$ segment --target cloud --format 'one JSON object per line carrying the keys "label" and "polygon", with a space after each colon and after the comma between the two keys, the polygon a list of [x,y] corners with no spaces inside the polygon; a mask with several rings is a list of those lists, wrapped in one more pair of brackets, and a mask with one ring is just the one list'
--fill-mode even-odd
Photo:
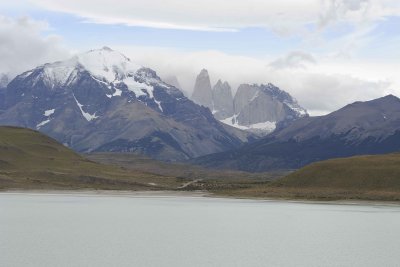
{"label": "cloud", "polygon": [[69,50],[62,46],[62,42],[59,36],[47,34],[49,28],[47,24],[44,22],[33,20],[27,17],[17,18],[16,19],[0,16],[0,73],[4,73],[11,78],[16,75],[20,74],[22,72],[33,68],[39,65],[50,62],[67,58],[70,55]]}
{"label": "cloud", "polygon": [[114,0],[111,9],[108,0],[60,0],[56,1],[50,0],[30,0],[43,8],[73,14],[84,18],[86,22],[109,24],[122,24],[132,26],[140,26],[158,28],[216,31],[233,31],[247,27],[266,27],[282,34],[305,30],[310,25],[318,25],[322,27],[338,21],[347,21],[376,20],[388,15],[400,15],[400,8],[397,0],[287,0],[273,1],[251,0],[232,0],[228,1],[218,0],[189,0],[185,1],[177,0],[153,0],[150,5],[147,1],[137,1]]}
{"label": "cloud", "polygon": [[[156,70],[161,77],[176,76],[187,95],[191,94],[196,76],[202,68],[208,69],[212,84],[221,79],[229,82],[235,92],[240,83],[266,83],[270,82],[293,95],[312,115],[321,115],[335,110],[355,101],[365,101],[380,97],[391,93],[400,96],[400,83],[395,66],[383,64],[378,65],[364,62],[335,61],[331,59],[317,58],[301,51],[295,51],[277,60],[266,58],[262,59],[233,55],[215,51],[184,52],[172,49],[155,47],[145,47],[113,46],[114,49],[119,50],[129,56],[132,60]],[[271,62],[293,62],[292,58],[296,58],[294,66],[300,66],[306,62],[310,62],[305,69],[301,67],[293,67],[281,68],[271,67]]]}
{"label": "cloud", "polygon": [[276,69],[293,68],[301,68],[305,69],[307,64],[311,63],[315,65],[316,61],[315,59],[311,54],[301,51],[292,51],[294,52],[290,52],[286,57],[280,58],[270,63],[269,66]]}
{"label": "cloud", "polygon": [[336,22],[345,21],[357,24],[363,24],[382,19],[389,16],[399,16],[400,12],[400,3],[396,0],[327,0],[320,2],[322,3],[320,16],[319,19],[319,27],[323,27]]}
{"label": "cloud", "polygon": [[274,79],[275,83],[283,89],[286,89],[296,97],[300,104],[307,108],[311,115],[323,115],[336,110],[347,104],[357,101],[365,101],[384,96],[390,93],[400,95],[398,90],[392,90],[392,83],[384,80],[372,81],[357,78],[351,75],[336,74],[308,73],[285,73],[277,73]]}

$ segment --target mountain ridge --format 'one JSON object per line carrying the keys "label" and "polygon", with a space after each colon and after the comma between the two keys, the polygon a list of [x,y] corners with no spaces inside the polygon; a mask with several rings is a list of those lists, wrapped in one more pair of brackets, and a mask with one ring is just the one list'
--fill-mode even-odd
{"label": "mountain ridge", "polygon": [[255,172],[282,169],[296,169],[317,161],[333,158],[367,154],[380,154],[400,151],[400,99],[390,95],[369,101],[350,104],[336,111],[324,116],[302,118],[293,122],[286,127],[279,129],[271,134],[251,144],[246,144],[239,148],[229,151],[206,156],[193,160],[196,164],[216,168],[229,168]]}

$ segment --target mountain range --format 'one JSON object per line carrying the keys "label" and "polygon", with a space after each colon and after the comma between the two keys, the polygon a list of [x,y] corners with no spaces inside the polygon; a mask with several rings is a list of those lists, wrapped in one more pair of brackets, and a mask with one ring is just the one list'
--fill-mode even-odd
{"label": "mountain range", "polygon": [[120,152],[135,152],[147,155],[157,159],[173,161],[187,159],[235,148],[246,142],[254,139],[253,135],[226,125],[215,119],[209,109],[199,106],[183,95],[179,89],[162,81],[153,70],[138,65],[122,54],[107,47],[100,49],[88,51],[65,61],[46,64],[23,73],[9,82],[6,88],[1,90],[0,113],[0,125],[20,126],[38,130],[54,138],[65,145],[79,152],[109,151]]}
{"label": "mountain range", "polygon": [[265,85],[251,84],[241,84],[238,88],[235,95],[233,96],[231,87],[228,82],[219,80],[212,88],[209,75],[207,70],[203,69],[197,77],[191,99],[198,104],[209,108],[212,112],[215,118],[228,125],[244,130],[263,135],[269,134],[277,128],[284,126],[295,120],[308,116],[307,111],[299,105],[297,101],[291,95],[270,83]]}
{"label": "mountain range", "polygon": [[228,82],[219,80],[212,87],[208,71],[203,69],[197,77],[191,101],[175,86],[180,86],[175,76],[167,78],[170,83],[163,81],[154,70],[140,66],[122,54],[107,47],[80,54],[64,61],[46,64],[25,72],[9,81],[4,78],[0,90],[0,125],[17,126],[38,130],[80,153],[101,152],[132,152],[165,161],[187,161],[206,167],[256,172],[279,170],[298,169],[310,163],[327,159],[357,155],[390,153],[400,151],[400,99],[392,95],[365,102],[355,102],[325,116],[310,117],[290,94],[271,84],[241,84],[234,95]]}
{"label": "mountain range", "polygon": [[327,159],[367,154],[380,154],[400,151],[400,99],[392,95],[365,102],[355,102],[325,116],[299,118],[286,127],[278,129],[271,134],[255,142],[230,151],[205,156],[194,160],[196,164],[214,168],[224,168],[255,172],[283,169],[297,169],[310,163]]}

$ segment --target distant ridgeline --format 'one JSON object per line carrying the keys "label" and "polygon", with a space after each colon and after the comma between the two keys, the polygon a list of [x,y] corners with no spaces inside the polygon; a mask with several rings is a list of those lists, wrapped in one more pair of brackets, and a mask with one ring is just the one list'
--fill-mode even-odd
{"label": "distant ridgeline", "polygon": [[271,134],[251,144],[246,144],[239,148],[231,151],[209,155],[193,160],[194,163],[204,166],[215,168],[224,168],[255,172],[283,169],[297,169],[310,163],[327,159],[367,154],[380,154],[400,151],[400,99],[392,95],[366,102],[356,102],[327,115],[318,117],[306,117],[298,119],[285,128],[279,129]]}

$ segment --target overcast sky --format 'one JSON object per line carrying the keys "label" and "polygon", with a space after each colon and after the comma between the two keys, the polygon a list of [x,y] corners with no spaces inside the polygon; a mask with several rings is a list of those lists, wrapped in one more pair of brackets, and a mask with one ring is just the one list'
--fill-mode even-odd
{"label": "overcast sky", "polygon": [[132,60],[156,70],[161,77],[176,75],[186,93],[192,91],[195,77],[203,67],[208,69],[213,83],[220,79],[228,81],[235,91],[239,83],[274,83],[290,93],[313,115],[325,114],[357,100],[368,100],[389,94],[400,95],[400,0],[281,0],[277,1],[255,0],[191,0],[113,1],[97,0],[19,0],[0,4],[0,72],[13,76],[44,63],[65,59],[76,53],[104,46],[108,46],[125,54]]}

